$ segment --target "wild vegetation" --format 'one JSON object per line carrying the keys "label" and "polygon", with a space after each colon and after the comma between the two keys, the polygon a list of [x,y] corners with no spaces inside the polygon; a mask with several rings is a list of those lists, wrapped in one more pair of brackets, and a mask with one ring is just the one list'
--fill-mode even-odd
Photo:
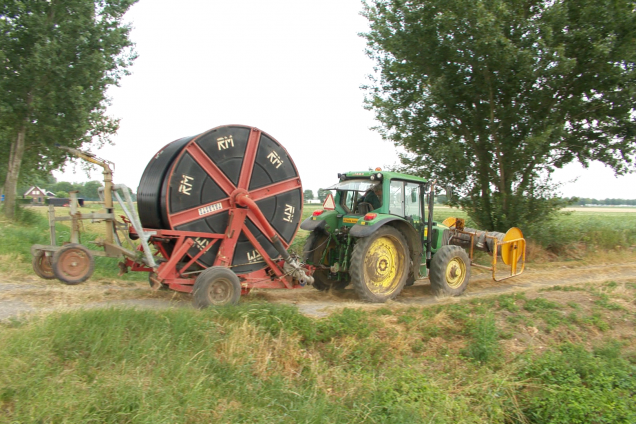
{"label": "wild vegetation", "polygon": [[555,287],[543,293],[506,295],[432,307],[405,307],[395,304],[372,310],[345,309],[320,320],[301,315],[295,307],[247,300],[236,306],[199,311],[186,309],[162,311],[100,310],[54,314],[40,319],[9,322],[0,329],[0,422],[193,422],[250,422],[329,423],[333,422],[404,423],[420,422],[443,423],[633,423],[636,419],[636,345],[634,341],[636,283],[608,283],[600,287],[581,286]]}

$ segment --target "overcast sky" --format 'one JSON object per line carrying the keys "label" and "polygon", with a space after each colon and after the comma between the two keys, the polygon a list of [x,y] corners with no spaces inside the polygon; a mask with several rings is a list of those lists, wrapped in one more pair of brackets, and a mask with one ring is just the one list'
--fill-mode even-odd
{"label": "overcast sky", "polygon": [[[362,8],[360,0],[233,0],[229,1],[207,0],[140,0],[128,13],[127,18],[134,27],[131,36],[139,56],[131,69],[132,75],[123,78],[121,87],[110,90],[112,104],[110,114],[121,119],[120,130],[114,138],[115,144],[93,153],[116,164],[114,179],[116,183],[125,184],[135,191],[145,167],[154,153],[173,140],[186,136],[198,134],[219,125],[240,124],[255,126],[273,136],[286,148],[299,170],[304,189],[316,190],[337,182],[337,173],[386,166],[398,162],[394,146],[369,128],[375,125],[372,112],[363,109],[364,92],[359,87],[367,82],[366,76],[372,72],[373,63],[364,53],[365,41],[357,34],[366,30],[367,20],[358,14]],[[566,196],[602,198],[636,198],[636,175],[618,178],[600,163],[586,170],[576,164],[556,173],[557,181],[565,182],[560,192]],[[69,166],[65,173],[56,173],[57,180],[84,181],[88,178],[84,172]],[[100,172],[93,172],[90,178],[101,180]]]}

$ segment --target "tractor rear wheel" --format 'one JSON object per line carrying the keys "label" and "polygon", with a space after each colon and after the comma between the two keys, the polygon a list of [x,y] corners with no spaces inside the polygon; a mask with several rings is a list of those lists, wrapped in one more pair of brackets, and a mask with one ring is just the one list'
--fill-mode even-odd
{"label": "tractor rear wheel", "polygon": [[45,252],[40,250],[33,257],[32,262],[32,266],[35,273],[40,277],[44,279],[54,279],[56,278],[52,268],[51,260],[51,256],[47,256]]}
{"label": "tractor rear wheel", "polygon": [[369,302],[382,303],[397,296],[405,286],[409,272],[409,248],[405,238],[400,231],[390,226],[384,226],[368,237],[358,239],[353,249],[350,268],[350,272],[354,289],[361,299]]}
{"label": "tractor rear wheel", "polygon": [[444,245],[433,256],[430,267],[430,280],[432,288],[437,295],[442,295],[459,296],[464,292],[469,282],[471,270],[470,265],[470,260],[465,250],[459,246],[449,245]]}
{"label": "tractor rear wheel", "polygon": [[[321,265],[330,266],[329,259],[329,250],[335,248],[335,243],[331,242],[328,245],[329,235],[322,233],[312,232],[307,239],[304,245],[303,252],[303,262],[308,262],[312,265],[317,266]],[[336,281],[329,279],[329,270],[317,268],[313,274],[314,280],[313,287],[318,290],[322,291],[326,291],[332,288],[339,290],[343,289],[350,283],[347,281]],[[321,263],[323,253],[327,250],[324,262]]]}
{"label": "tractor rear wheel", "polygon": [[75,285],[85,281],[91,276],[94,270],[94,258],[87,248],[78,244],[67,244],[55,252],[52,259],[52,269],[56,278],[68,285]]}
{"label": "tractor rear wheel", "polygon": [[241,285],[238,276],[229,268],[217,266],[208,268],[201,272],[195,281],[193,289],[193,302],[196,308],[205,308],[211,306],[218,306],[230,304],[238,304],[241,293]]}

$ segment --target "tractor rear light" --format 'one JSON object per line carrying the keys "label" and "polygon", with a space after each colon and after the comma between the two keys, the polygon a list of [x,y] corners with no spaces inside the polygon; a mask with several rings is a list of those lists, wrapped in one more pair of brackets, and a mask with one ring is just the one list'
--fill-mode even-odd
{"label": "tractor rear light", "polygon": [[376,218],[377,216],[377,214],[375,213],[368,213],[364,216],[364,220],[366,221],[370,221]]}
{"label": "tractor rear light", "polygon": [[314,211],[312,215],[314,216],[318,216],[322,214],[325,211],[323,210],[318,210]]}

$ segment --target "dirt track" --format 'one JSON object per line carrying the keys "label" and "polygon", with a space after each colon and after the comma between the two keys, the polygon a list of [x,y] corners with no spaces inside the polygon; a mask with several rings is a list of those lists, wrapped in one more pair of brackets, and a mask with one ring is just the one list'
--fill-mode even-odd
{"label": "dirt track", "polygon": [[[488,274],[474,269],[470,284],[465,294],[458,298],[438,298],[433,295],[428,280],[417,281],[413,286],[405,288],[397,300],[384,305],[363,303],[358,300],[352,289],[335,292],[319,292],[310,287],[297,290],[268,290],[254,291],[249,297],[276,303],[296,305],[300,311],[308,315],[319,317],[328,315],[332,311],[347,307],[371,309],[387,306],[428,305],[457,302],[476,297],[523,291],[530,291],[550,286],[594,283],[636,281],[636,261],[620,264],[609,264],[568,268],[564,266],[542,270],[527,270],[520,277],[495,283]],[[146,284],[116,281],[89,282],[76,286],[66,286],[56,280],[42,280],[35,276],[21,277],[0,276],[0,321],[28,315],[68,309],[107,307],[116,306],[150,308],[191,307],[190,296],[170,291],[151,291]]]}

